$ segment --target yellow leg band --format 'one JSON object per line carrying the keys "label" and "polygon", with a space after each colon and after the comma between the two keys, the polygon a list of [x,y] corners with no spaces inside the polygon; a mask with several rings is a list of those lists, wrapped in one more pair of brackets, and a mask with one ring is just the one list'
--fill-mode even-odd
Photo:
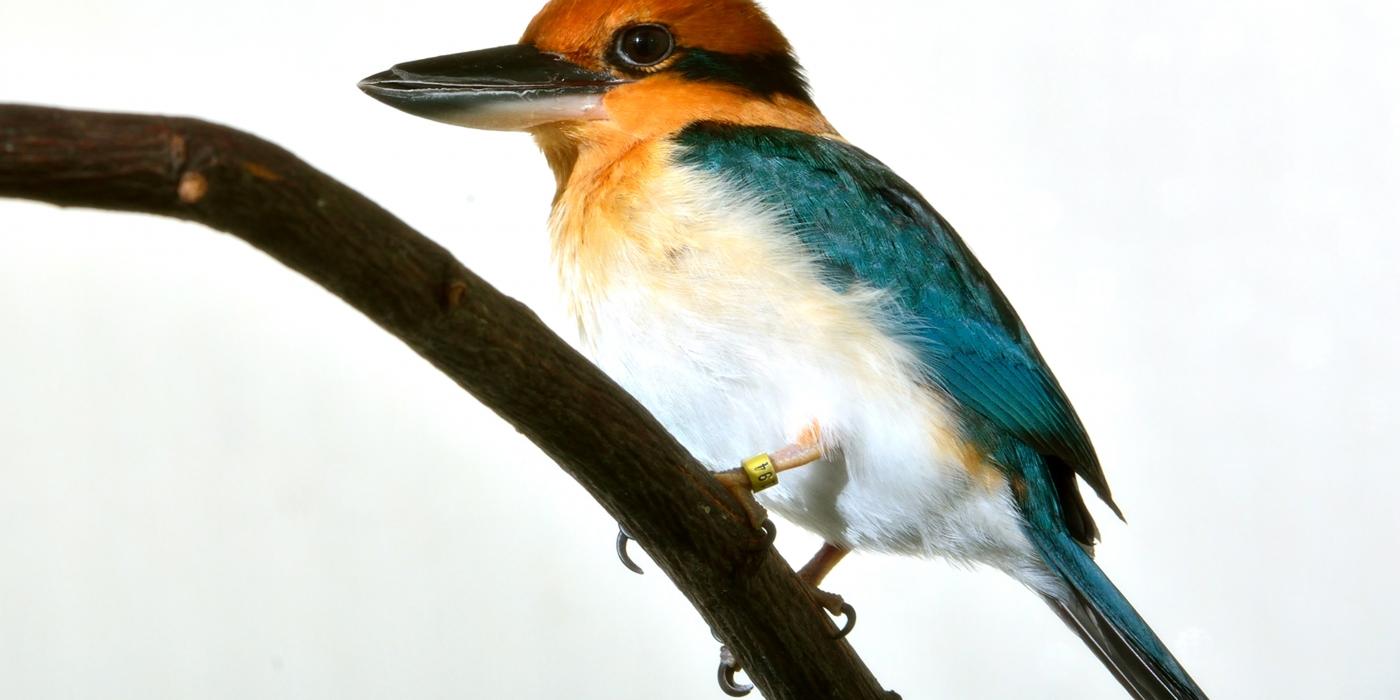
{"label": "yellow leg band", "polygon": [[757,492],[776,485],[778,481],[778,475],[773,465],[772,459],[766,452],[747,459],[742,462],[742,468],[748,477],[753,492]]}

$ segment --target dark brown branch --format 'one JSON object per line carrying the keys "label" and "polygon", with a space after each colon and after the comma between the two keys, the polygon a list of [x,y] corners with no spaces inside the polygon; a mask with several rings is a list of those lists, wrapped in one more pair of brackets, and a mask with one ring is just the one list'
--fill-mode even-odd
{"label": "dark brown branch", "polygon": [[632,533],[717,633],[746,661],[750,676],[769,699],[882,698],[887,696],[848,643],[829,639],[835,627],[805,593],[789,566],[748,527],[738,505],[636,401],[547,329],[528,308],[490,287],[440,247],[361,195],[276,146],[248,134],[197,120],[0,105],[0,195],[74,206],[145,212],[196,221],[239,237],[331,291],[397,337],[536,443]]}

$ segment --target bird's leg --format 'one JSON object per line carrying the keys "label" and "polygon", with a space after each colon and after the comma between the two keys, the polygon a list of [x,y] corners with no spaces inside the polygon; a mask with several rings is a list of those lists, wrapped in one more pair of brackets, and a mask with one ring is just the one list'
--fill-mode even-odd
{"label": "bird's leg", "polygon": [[716,478],[733,494],[743,507],[751,525],[757,529],[765,527],[766,513],[753,496],[755,492],[777,484],[779,473],[815,462],[822,457],[819,441],[820,430],[816,421],[802,432],[797,441],[770,453],[760,454],[745,460],[740,468],[717,473]]}
{"label": "bird's leg", "polygon": [[[819,426],[815,421],[800,434],[797,441],[771,453],[761,454],[746,460],[740,468],[717,473],[716,477],[736,498],[744,508],[751,525],[767,530],[771,539],[774,532],[771,522],[767,520],[763,507],[754,498],[755,492],[777,484],[777,473],[810,464],[822,458]],[[826,543],[823,548],[798,574],[807,585],[814,599],[833,614],[846,616],[849,623],[837,634],[836,639],[843,637],[853,626],[855,618],[854,609],[838,596],[819,590],[816,586],[849,550]],[[735,675],[743,669],[743,664],[727,646],[721,646],[718,682],[725,694],[734,697],[744,697],[752,691],[752,686],[740,684],[735,681]]]}
{"label": "bird's leg", "polygon": [[[752,495],[757,491],[777,483],[777,473],[805,465],[820,459],[819,428],[815,421],[799,435],[798,441],[773,452],[759,455],[744,461],[745,467],[717,473],[716,477],[735,497],[743,508],[747,518],[754,529],[763,529],[766,535],[764,546],[771,545],[776,535],[776,528],[767,517],[765,510]],[[634,539],[620,524],[615,546],[618,557],[626,568],[641,575],[641,569],[631,559],[627,551],[628,542]],[[769,475],[768,479],[761,479],[762,475]]]}
{"label": "bird's leg", "polygon": [[836,635],[837,639],[843,638],[855,627],[856,615],[853,606],[845,602],[841,596],[821,590],[817,587],[850,550],[827,542],[798,573],[799,578],[808,585],[810,593],[815,601],[833,615],[845,617],[846,622]]}
{"label": "bird's leg", "polygon": [[[815,421],[799,436],[798,441],[774,452],[745,460],[743,468],[717,473],[717,478],[729,489],[744,506],[752,524],[756,527],[765,527],[771,533],[771,526],[764,518],[763,509],[752,496],[755,491],[777,484],[777,473],[812,463],[822,457],[819,426]],[[818,586],[825,577],[850,550],[827,542],[799,572],[799,577],[806,583],[812,598],[832,615],[844,617],[846,622],[836,635],[838,639],[844,637],[854,628],[856,617],[855,609],[840,596],[821,590]]]}

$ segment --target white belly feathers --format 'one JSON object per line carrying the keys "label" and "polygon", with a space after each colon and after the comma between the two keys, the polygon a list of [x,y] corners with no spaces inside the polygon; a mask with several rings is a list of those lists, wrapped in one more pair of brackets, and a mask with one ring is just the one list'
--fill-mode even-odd
{"label": "white belly feathers", "polygon": [[784,517],[843,546],[986,562],[1013,571],[1025,569],[1031,551],[1010,503],[1005,480],[970,474],[957,417],[939,392],[928,387],[920,360],[900,341],[879,291],[859,288],[840,294],[823,283],[818,269],[777,214],[704,175],[672,167],[635,201],[599,203],[601,211],[577,211],[559,205],[551,222],[565,299],[596,362],[639,400],[709,469],[734,469],[743,458],[794,442],[815,420],[827,459],[783,474],[779,485],[760,494],[760,501]]}

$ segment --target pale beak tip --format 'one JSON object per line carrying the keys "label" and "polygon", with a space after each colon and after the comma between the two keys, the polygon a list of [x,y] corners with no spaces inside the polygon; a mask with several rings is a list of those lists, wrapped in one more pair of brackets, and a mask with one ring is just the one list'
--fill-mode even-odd
{"label": "pale beak tip", "polygon": [[357,82],[357,87],[361,90],[372,95],[381,90],[380,83],[392,77],[392,72],[386,70],[367,77]]}

